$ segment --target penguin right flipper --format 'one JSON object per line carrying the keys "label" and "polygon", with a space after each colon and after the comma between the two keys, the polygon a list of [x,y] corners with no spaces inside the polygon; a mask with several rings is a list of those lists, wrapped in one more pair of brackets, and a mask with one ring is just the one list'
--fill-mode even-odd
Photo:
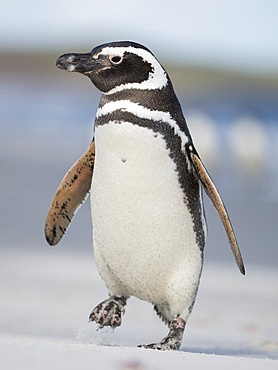
{"label": "penguin right flipper", "polygon": [[233,254],[237,264],[240,271],[244,276],[245,270],[243,261],[232,226],[226,209],[224,204],[219,193],[216,188],[210,176],[200,158],[194,147],[190,145],[189,150],[190,155],[199,179],[201,182],[208,196],[212,202],[218,213],[227,235]]}
{"label": "penguin right flipper", "polygon": [[72,167],[65,176],[56,192],[51,204],[47,217],[45,227],[45,236],[47,241],[51,246],[55,246],[60,241],[79,206],[83,203],[86,198],[91,186],[94,163],[95,155],[95,144],[94,139],[85,153]]}

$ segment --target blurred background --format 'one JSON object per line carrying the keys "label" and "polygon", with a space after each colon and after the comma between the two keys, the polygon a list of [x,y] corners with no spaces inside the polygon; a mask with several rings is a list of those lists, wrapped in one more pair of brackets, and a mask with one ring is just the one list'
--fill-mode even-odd
{"label": "blurred background", "polygon": [[[278,190],[278,24],[277,20],[278,4],[275,0],[214,0],[132,1],[46,0],[6,1],[0,0],[0,159],[1,181],[0,203],[1,207],[0,238],[1,251],[18,252],[31,255],[35,251],[53,254],[57,251],[92,254],[90,209],[88,200],[79,211],[57,250],[51,249],[44,240],[44,223],[51,200],[64,174],[86,149],[92,137],[93,120],[101,95],[88,80],[81,75],[64,73],[55,67],[57,57],[66,52],[87,52],[100,43],[119,40],[133,40],[149,47],[169,73],[182,106],[197,149],[223,197],[235,230],[247,270],[250,264],[277,266],[278,258],[277,236]],[[206,253],[206,261],[234,264],[226,236],[215,211],[204,195],[209,231]]]}

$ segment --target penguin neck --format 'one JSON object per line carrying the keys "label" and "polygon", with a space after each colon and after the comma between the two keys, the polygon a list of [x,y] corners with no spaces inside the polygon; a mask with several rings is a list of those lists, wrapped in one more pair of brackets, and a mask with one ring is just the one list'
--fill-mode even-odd
{"label": "penguin neck", "polygon": [[154,111],[167,112],[176,121],[178,125],[185,134],[190,138],[190,135],[182,110],[181,106],[177,98],[170,80],[169,79],[167,85],[161,89],[146,90],[134,89],[128,89],[113,93],[114,94],[103,94],[100,101],[99,108],[101,108],[109,103],[121,101],[126,101],[137,104],[149,110]]}
{"label": "penguin neck", "polygon": [[112,94],[103,94],[100,103],[100,107],[110,102],[115,101],[127,100],[131,102],[139,104],[149,109],[154,110],[158,110],[162,111],[169,112],[169,109],[173,103],[175,104],[179,102],[174,92],[173,87],[170,81],[168,81],[167,85],[161,89],[124,89],[120,91],[116,92]]}

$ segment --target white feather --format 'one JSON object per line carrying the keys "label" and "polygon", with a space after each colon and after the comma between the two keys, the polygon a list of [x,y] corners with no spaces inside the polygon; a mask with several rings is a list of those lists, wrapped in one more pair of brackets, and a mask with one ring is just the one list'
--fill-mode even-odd
{"label": "white feather", "polygon": [[171,319],[178,314],[184,319],[188,317],[190,307],[195,299],[202,267],[202,256],[196,241],[192,217],[184,201],[184,194],[180,186],[175,164],[170,157],[165,141],[160,134],[154,136],[152,131],[126,122],[119,124],[111,122],[107,125],[97,126],[95,132],[96,158],[91,193],[94,248],[96,261],[101,275],[111,294],[119,294],[132,295],[152,303],[165,305]]}

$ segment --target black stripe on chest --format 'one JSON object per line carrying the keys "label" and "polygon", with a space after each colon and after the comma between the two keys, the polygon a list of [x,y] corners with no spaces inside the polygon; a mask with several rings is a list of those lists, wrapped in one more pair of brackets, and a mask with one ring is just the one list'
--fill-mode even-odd
{"label": "black stripe on chest", "polygon": [[106,104],[111,102],[116,101],[126,100],[140,105],[149,110],[153,111],[168,112],[174,121],[175,120],[177,124],[184,133],[190,138],[190,134],[183,114],[181,106],[177,98],[170,80],[169,79],[167,85],[161,89],[149,90],[143,90],[133,89],[123,90],[113,94],[106,95],[102,95],[99,106],[101,108]]}
{"label": "black stripe on chest", "polygon": [[[155,121],[151,119],[141,118],[134,114],[119,109],[105,115],[98,117],[95,122],[96,127],[108,124],[112,121],[115,123],[128,122],[138,126],[146,128],[153,131],[154,134],[159,133],[165,141],[167,149],[169,149],[169,156],[174,161],[178,175],[178,180],[184,195],[184,201],[192,216],[194,227],[194,231],[196,235],[196,241],[202,251],[205,243],[205,232],[202,220],[203,209],[200,200],[200,184],[187,152],[188,148],[185,148],[185,153],[182,152],[182,145],[181,138],[174,132],[174,128],[165,122],[163,121]],[[189,135],[190,140],[186,147],[193,145]]]}

